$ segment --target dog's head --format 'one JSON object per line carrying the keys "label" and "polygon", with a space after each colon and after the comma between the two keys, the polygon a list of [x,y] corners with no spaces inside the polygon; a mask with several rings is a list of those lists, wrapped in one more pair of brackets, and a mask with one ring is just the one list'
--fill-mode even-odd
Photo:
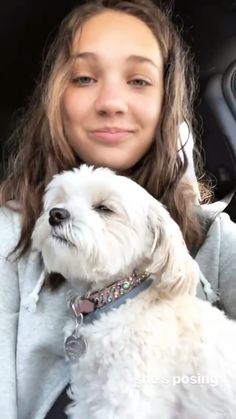
{"label": "dog's head", "polygon": [[179,228],[169,215],[165,208],[142,188],[134,182],[125,177],[116,175],[109,169],[101,168],[96,169],[84,165],[79,168],[55,176],[48,186],[44,198],[44,211],[36,223],[32,238],[34,247],[41,252],[48,272],[58,272],[74,285],[80,281],[91,283],[92,289],[101,288],[124,276],[129,275],[135,270],[141,273],[147,268],[153,275],[154,282],[159,292],[180,294],[193,291],[198,273],[197,266],[188,253]]}

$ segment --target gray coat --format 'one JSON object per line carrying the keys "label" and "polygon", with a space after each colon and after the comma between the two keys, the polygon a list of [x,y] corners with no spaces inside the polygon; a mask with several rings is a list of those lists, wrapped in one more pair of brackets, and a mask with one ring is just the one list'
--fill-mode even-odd
{"label": "gray coat", "polygon": [[[69,289],[67,283],[58,291],[53,293],[44,288],[41,292],[40,299],[36,313],[31,313],[24,308],[23,303],[36,284],[42,269],[39,255],[33,252],[16,262],[6,257],[15,245],[19,236],[20,228],[18,215],[4,208],[0,208],[0,229],[1,233],[0,252],[0,396],[0,405],[1,419],[43,419],[69,380],[69,370],[68,365],[64,358],[63,343],[63,328],[69,315],[66,303],[66,295]],[[210,282],[215,291],[220,290],[220,297],[222,305],[229,316],[236,319],[236,226],[226,214],[218,214],[212,223],[204,243],[197,253],[196,259],[200,266],[202,273]],[[198,297],[205,299],[206,295],[199,282]]]}

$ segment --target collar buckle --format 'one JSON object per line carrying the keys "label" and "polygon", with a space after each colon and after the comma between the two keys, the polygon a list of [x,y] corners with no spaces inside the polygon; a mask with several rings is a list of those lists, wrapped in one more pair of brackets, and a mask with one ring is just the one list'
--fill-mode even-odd
{"label": "collar buckle", "polygon": [[91,313],[95,310],[95,305],[92,301],[84,299],[76,298],[71,303],[71,307],[77,319],[81,314],[84,315]]}

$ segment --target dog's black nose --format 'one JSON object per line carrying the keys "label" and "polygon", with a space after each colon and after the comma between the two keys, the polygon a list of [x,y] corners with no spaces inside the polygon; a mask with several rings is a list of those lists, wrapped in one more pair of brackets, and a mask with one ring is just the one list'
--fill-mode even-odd
{"label": "dog's black nose", "polygon": [[49,222],[51,226],[55,226],[60,224],[66,221],[70,218],[70,214],[69,211],[63,208],[52,208],[49,213]]}

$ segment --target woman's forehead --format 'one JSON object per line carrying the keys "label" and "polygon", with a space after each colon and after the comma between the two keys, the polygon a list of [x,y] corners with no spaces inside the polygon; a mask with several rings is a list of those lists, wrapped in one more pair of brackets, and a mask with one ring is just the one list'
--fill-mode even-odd
{"label": "woman's forehead", "polygon": [[[87,52],[92,53],[99,58],[105,56],[121,55],[127,58],[131,56],[136,56],[145,57],[159,64],[162,60],[162,56],[158,42],[149,27],[142,21],[136,17],[125,13],[114,11],[106,11],[91,18],[83,24],[82,29],[79,29],[74,39],[72,50],[74,55]],[[92,54],[89,58],[88,54],[86,58],[93,59]]]}

